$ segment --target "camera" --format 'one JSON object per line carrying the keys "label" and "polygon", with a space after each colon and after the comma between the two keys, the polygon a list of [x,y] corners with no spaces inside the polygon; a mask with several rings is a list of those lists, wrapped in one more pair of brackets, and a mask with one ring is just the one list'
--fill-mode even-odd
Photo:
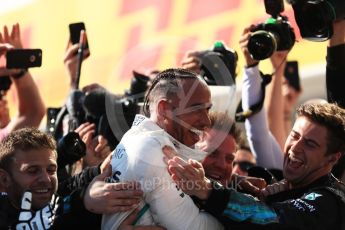
{"label": "camera", "polygon": [[[235,78],[236,72],[235,74],[238,58],[237,54],[234,50],[227,48],[221,41],[217,41],[212,49],[201,52],[199,56],[201,65],[200,74],[208,85],[214,85],[227,86],[235,84]],[[221,76],[228,75],[229,73],[232,77],[218,77]],[[222,72],[226,69],[228,74]],[[225,69],[221,68],[225,66]]]}
{"label": "camera", "polygon": [[253,32],[248,42],[248,50],[254,60],[263,60],[269,57],[276,51],[290,50],[293,46],[295,42],[295,35],[292,27],[291,27],[287,17],[279,14],[284,10],[283,0],[265,0],[265,4],[266,12],[272,16],[265,22],[257,25],[252,31]]}
{"label": "camera", "polygon": [[86,146],[82,140],[80,138],[78,133],[73,132],[69,132],[68,134],[64,136],[58,141],[57,147],[58,159],[57,157],[58,168],[62,168],[66,166],[67,165],[71,165],[75,162],[77,161],[84,156],[85,156],[86,152]]}
{"label": "camera", "polygon": [[308,40],[315,41],[324,41],[332,37],[333,33],[333,21],[345,18],[345,0],[287,0],[292,5],[294,12],[295,18],[300,31],[302,37]]}
{"label": "camera", "polygon": [[6,68],[9,69],[25,69],[33,67],[40,67],[42,64],[42,50],[40,49],[15,49],[7,51],[6,56]]}
{"label": "camera", "polygon": [[[109,124],[110,122],[107,116],[106,100],[111,101],[107,106],[114,107],[110,110],[121,110],[121,113],[116,113],[116,115],[124,117],[127,125],[127,131],[133,121],[135,116],[139,111],[139,104],[143,101],[143,97],[139,98],[137,95],[142,94],[146,91],[149,79],[147,76],[134,72],[134,77],[132,78],[130,88],[122,95],[118,95],[112,94],[102,88],[95,89],[86,94],[79,90],[72,90],[68,97],[65,106],[61,109],[48,108],[46,131],[54,136],[57,141],[63,138],[64,128],[64,124],[68,124],[68,131],[72,132],[82,124],[88,122],[96,124],[95,136],[100,135],[104,136],[107,140],[110,148],[114,149],[118,143],[118,140],[115,136]],[[66,118],[67,122],[63,122]],[[111,117],[110,119],[115,119]]]}
{"label": "camera", "polygon": [[[73,23],[69,24],[69,28],[71,43],[74,44],[78,44],[80,40],[80,34],[81,30],[82,30],[86,31],[85,24],[82,22],[76,22],[78,23]],[[88,41],[86,41],[86,43],[85,48],[87,49],[89,48]]]}

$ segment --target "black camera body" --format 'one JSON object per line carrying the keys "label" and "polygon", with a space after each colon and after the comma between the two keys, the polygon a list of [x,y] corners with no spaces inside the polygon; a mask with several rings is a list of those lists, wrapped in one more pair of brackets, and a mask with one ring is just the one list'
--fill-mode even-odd
{"label": "black camera body", "polygon": [[25,69],[33,67],[40,67],[42,64],[42,50],[40,49],[15,49],[7,51],[6,56],[6,68],[9,69]]}
{"label": "black camera body", "polygon": [[63,168],[67,165],[71,165],[86,155],[86,146],[84,142],[81,139],[78,133],[72,132],[70,132],[64,136],[59,140],[57,144],[57,148],[58,158],[57,157],[58,169]]}
{"label": "black camera body", "polygon": [[[106,107],[110,106],[109,110],[117,110],[115,116],[122,116],[119,118],[124,118],[127,126],[126,132],[133,122],[135,116],[139,111],[139,104],[143,99],[143,95],[147,88],[149,79],[147,76],[134,73],[129,90],[128,89],[124,95],[117,95],[109,93],[104,88],[95,89],[86,94],[79,90],[75,90],[71,91],[67,99],[66,104],[62,109],[56,108],[49,108],[47,116],[47,132],[53,135],[57,141],[63,138],[64,129],[63,120],[68,117],[68,131],[72,132],[83,123],[88,122],[96,124],[96,129],[94,135],[102,135],[108,140],[108,144],[113,150],[118,143],[118,138],[114,134],[110,126],[111,121],[107,115],[107,111]],[[110,119],[114,119],[112,116]],[[106,103],[107,100],[109,104]]]}
{"label": "black camera body", "polygon": [[280,16],[276,19],[272,18],[268,19],[265,23],[258,24],[252,31],[253,33],[248,43],[248,49],[250,53],[255,60],[261,60],[265,59],[269,57],[276,51],[290,50],[293,46],[295,42],[295,35],[293,29],[285,16]]}
{"label": "black camera body", "polygon": [[[199,56],[201,65],[200,70],[200,74],[208,85],[228,86],[235,84],[236,72],[238,57],[237,53],[233,50],[228,48],[222,42],[216,41],[212,49],[201,52]],[[223,77],[228,75],[229,73],[232,77]],[[221,68],[225,66],[225,69]]]}
{"label": "black camera body", "polygon": [[265,6],[266,12],[272,16],[264,23],[258,24],[252,31],[253,33],[250,38],[248,42],[248,49],[252,57],[256,60],[263,60],[269,57],[276,51],[290,50],[293,46],[295,42],[295,36],[293,28],[291,27],[287,17],[279,14],[284,11],[284,7],[283,0],[265,0]]}
{"label": "black camera body", "polygon": [[301,36],[305,39],[313,41],[324,41],[332,37],[333,33],[333,21],[338,20],[345,19],[345,0],[287,0],[292,5],[294,12],[295,18],[298,26],[300,30]]}

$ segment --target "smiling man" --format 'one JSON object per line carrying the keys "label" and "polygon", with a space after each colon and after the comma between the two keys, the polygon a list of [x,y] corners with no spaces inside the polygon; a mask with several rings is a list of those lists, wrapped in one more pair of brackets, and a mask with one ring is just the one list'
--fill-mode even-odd
{"label": "smiling man", "polygon": [[198,148],[204,151],[210,153],[203,159],[202,164],[205,170],[206,177],[213,179],[219,182],[224,186],[228,186],[231,180],[232,173],[233,167],[233,162],[235,158],[235,154],[237,149],[237,143],[240,142],[240,132],[237,128],[232,120],[226,113],[216,112],[210,112],[211,128],[207,129],[198,145]]}
{"label": "smiling man", "polygon": [[210,181],[205,178],[205,172],[200,165],[193,166],[195,170],[191,170],[190,166],[181,164],[174,159],[169,162],[169,168],[175,181],[204,181],[203,192],[196,189],[183,189],[187,194],[194,195],[203,200],[204,209],[222,221],[226,229],[230,229],[236,226],[240,229],[248,229],[252,226],[256,229],[286,229],[311,230],[336,229],[343,230],[345,226],[344,216],[345,212],[345,185],[334,177],[331,173],[332,168],[345,151],[345,110],[333,104],[307,104],[300,106],[297,110],[297,118],[284,147],[284,163],[283,172],[285,180],[276,184],[270,185],[261,192],[266,198],[264,203],[239,193],[234,190],[225,190],[221,187],[211,189]]}
{"label": "smiling man", "polygon": [[[73,229],[77,224],[80,229],[99,229],[101,218],[94,219],[89,214],[85,213],[85,209],[82,205],[82,195],[80,191],[91,182],[94,177],[105,171],[109,164],[110,159],[104,161],[101,165],[93,167],[86,168],[80,173],[75,175],[69,179],[58,183],[57,172],[57,156],[55,140],[51,136],[33,128],[24,128],[10,133],[0,144],[0,229],[18,229],[22,230],[45,229]],[[114,208],[120,208],[126,210],[132,208],[133,202],[132,196],[140,197],[142,193],[138,188],[131,183],[124,183],[120,185],[113,185],[120,187],[115,192],[112,201],[117,202]],[[127,222],[122,227],[127,228]],[[82,223],[79,219],[83,219]]]}
{"label": "smiling man", "polygon": [[[41,210],[51,202],[53,195],[57,190],[57,183],[58,183],[56,171],[57,167],[56,159],[57,157],[55,141],[50,137],[38,130],[26,128],[13,132],[3,140],[0,146],[0,183],[4,193],[0,197],[1,206],[0,217],[0,228],[12,228],[17,225],[19,218],[21,208],[25,207],[29,213]],[[49,211],[46,216],[52,216],[51,221],[44,221],[34,220],[37,226],[45,225],[49,226],[53,221],[54,213]],[[27,204],[23,206],[22,200],[23,194],[28,191],[32,194],[23,201]],[[23,224],[29,226],[31,220],[36,217],[32,216],[25,220],[28,224]]]}
{"label": "smiling man", "polygon": [[[142,217],[138,220],[137,224],[146,225],[156,224],[169,229],[221,229],[222,225],[212,216],[199,210],[194,204],[190,197],[177,188],[170,176],[163,159],[162,147],[167,145],[178,151],[184,159],[192,158],[202,160],[207,153],[194,149],[194,145],[198,142],[201,131],[210,126],[210,121],[208,113],[211,106],[211,94],[206,84],[194,73],[181,69],[168,69],[158,74],[154,80],[146,95],[144,104],[145,116],[137,115],[130,130],[124,136],[112,155],[112,178],[116,181],[122,181],[135,180],[141,183],[144,196],[141,206]],[[111,215],[104,215],[102,228],[115,230],[130,212]]]}

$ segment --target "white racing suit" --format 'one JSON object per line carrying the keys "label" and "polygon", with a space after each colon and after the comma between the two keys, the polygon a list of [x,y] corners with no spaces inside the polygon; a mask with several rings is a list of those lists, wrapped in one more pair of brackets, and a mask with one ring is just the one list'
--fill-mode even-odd
{"label": "white racing suit", "polygon": [[[197,208],[190,197],[179,190],[171,178],[167,170],[167,166],[163,160],[164,155],[162,151],[163,146],[168,145],[172,147],[179,153],[182,158],[187,159],[192,158],[197,160],[201,160],[206,156],[205,152],[189,148],[177,141],[151,120],[141,115],[137,115],[130,130],[124,135],[121,141],[112,154],[112,178],[116,181],[139,181],[144,192],[144,197],[140,205],[141,209],[149,204],[149,208],[136,223],[138,225],[160,225],[170,230],[197,229],[210,229],[215,230],[224,228],[214,217],[209,214],[201,211]],[[111,230],[117,229],[121,223],[131,212],[131,211],[107,215],[103,215],[102,224],[102,229]]]}

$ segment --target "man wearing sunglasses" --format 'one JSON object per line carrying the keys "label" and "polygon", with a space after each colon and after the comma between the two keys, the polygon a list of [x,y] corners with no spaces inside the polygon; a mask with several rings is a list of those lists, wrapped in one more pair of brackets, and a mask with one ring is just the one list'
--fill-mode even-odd
{"label": "man wearing sunglasses", "polygon": [[249,147],[245,146],[240,146],[238,150],[236,151],[235,158],[233,164],[233,169],[232,173],[236,173],[236,174],[244,176],[248,176],[248,171],[251,167],[256,166],[256,160],[252,153],[251,152]]}

